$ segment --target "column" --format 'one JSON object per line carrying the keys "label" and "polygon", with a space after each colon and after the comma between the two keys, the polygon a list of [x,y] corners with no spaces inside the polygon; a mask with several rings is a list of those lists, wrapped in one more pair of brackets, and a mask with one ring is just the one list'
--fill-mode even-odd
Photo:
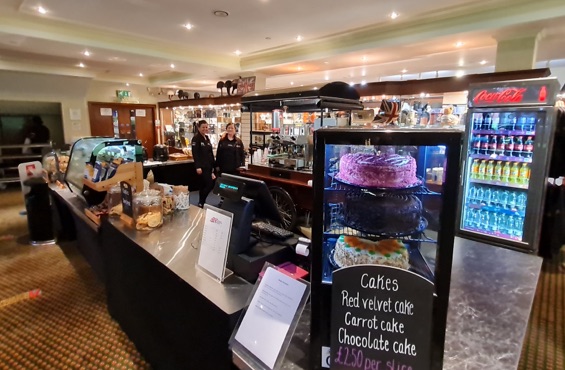
{"label": "column", "polygon": [[495,72],[499,72],[531,69],[535,68],[538,42],[542,39],[545,33],[539,30],[532,32],[514,32],[511,34],[500,35],[496,37],[497,41],[497,46]]}

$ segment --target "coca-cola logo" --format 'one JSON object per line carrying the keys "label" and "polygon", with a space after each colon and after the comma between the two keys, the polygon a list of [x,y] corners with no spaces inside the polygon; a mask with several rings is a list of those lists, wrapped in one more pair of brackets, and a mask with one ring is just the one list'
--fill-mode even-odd
{"label": "coca-cola logo", "polygon": [[472,101],[476,104],[485,103],[519,103],[523,101],[524,93],[528,90],[525,88],[508,88],[501,91],[494,91],[482,90],[477,93]]}

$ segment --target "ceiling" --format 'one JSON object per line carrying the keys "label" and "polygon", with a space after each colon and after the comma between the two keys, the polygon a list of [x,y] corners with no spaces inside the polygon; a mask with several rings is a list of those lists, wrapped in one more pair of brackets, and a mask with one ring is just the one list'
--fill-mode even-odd
{"label": "ceiling", "polygon": [[[565,0],[429,0],[425,1],[405,0],[247,0],[240,1],[205,0],[0,0],[0,69],[88,77],[96,80],[140,84],[150,87],[181,88],[189,90],[215,91],[217,81],[247,76],[265,77],[265,88],[283,88],[291,85],[307,85],[339,80],[351,83],[452,76],[458,73],[482,73],[494,71],[497,39],[541,34],[536,61],[539,67],[565,67]],[[225,11],[229,16],[216,16],[213,11]],[[37,12],[40,6],[47,10],[45,14]],[[399,15],[395,20],[390,17],[393,11]],[[183,26],[188,23],[194,26],[189,30]],[[89,50],[90,56],[82,55]]]}

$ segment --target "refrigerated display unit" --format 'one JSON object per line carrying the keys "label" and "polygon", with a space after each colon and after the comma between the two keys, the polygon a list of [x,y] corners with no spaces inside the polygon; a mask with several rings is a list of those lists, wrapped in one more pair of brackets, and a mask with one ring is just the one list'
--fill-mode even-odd
{"label": "refrigerated display unit", "polygon": [[462,166],[463,170],[459,205],[458,234],[463,237],[520,251],[534,253],[538,250],[548,170],[552,146],[556,113],[554,106],[559,84],[555,78],[544,78],[471,85],[469,90],[467,114]]}
{"label": "refrigerated display unit", "polygon": [[454,201],[457,197],[463,132],[454,130],[413,129],[409,130],[347,129],[329,128],[315,131],[314,172],[314,205],[312,235],[312,260],[311,283],[312,290],[311,351],[311,369],[327,368],[334,364],[330,347],[332,331],[332,280],[335,272],[344,270],[350,267],[385,266],[401,269],[426,280],[431,285],[433,307],[425,321],[431,324],[430,332],[424,340],[431,344],[430,363],[423,368],[441,369],[442,363],[457,205]]}

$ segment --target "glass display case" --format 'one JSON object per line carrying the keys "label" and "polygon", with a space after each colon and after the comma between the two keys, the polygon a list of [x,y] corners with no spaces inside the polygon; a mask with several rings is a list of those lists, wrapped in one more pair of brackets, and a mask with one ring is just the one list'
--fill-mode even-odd
{"label": "glass display case", "polygon": [[[90,137],[77,140],[73,145],[71,149],[68,165],[64,180],[70,190],[75,193],[84,195],[84,177],[99,181],[107,179],[111,177],[113,168],[110,165],[114,160],[119,159],[120,163],[133,162],[142,162],[142,146],[139,140],[118,139],[107,137]],[[104,176],[101,170],[95,174],[95,170],[105,163],[108,164]],[[95,204],[95,200],[86,199],[88,203]],[[91,195],[95,192],[90,191]]]}
{"label": "glass display case", "polygon": [[434,285],[433,334],[434,348],[443,350],[443,333],[445,326],[454,237],[456,205],[462,132],[453,130],[410,129],[406,130],[328,129],[315,131],[314,182],[313,246],[312,265],[312,363],[315,369],[319,367],[323,347],[329,347],[330,335],[331,291],[333,272],[339,269],[359,265],[385,265],[409,271],[426,279]]}

